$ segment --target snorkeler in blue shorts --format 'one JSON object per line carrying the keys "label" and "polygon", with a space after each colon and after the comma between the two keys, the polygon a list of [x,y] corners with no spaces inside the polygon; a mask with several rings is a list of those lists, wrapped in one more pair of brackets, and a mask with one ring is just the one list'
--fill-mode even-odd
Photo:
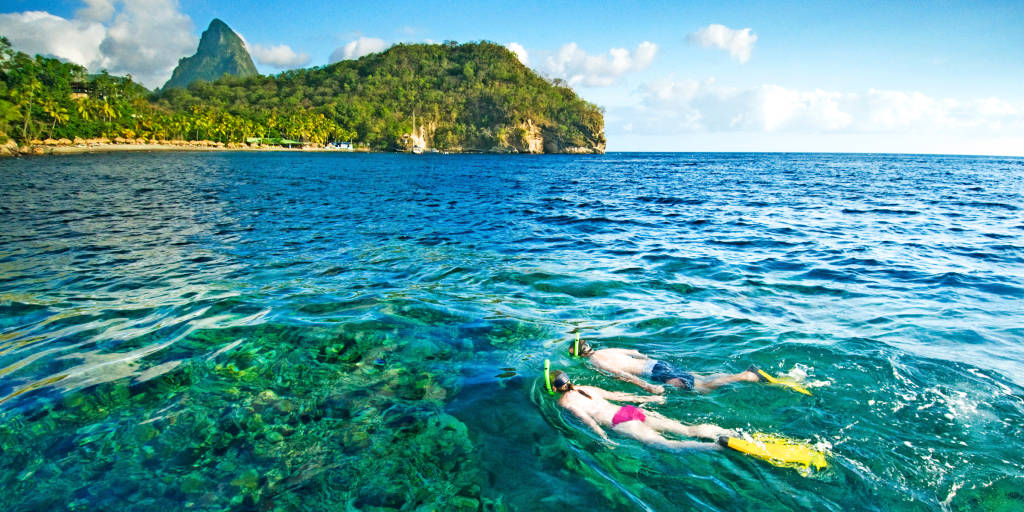
{"label": "snorkeler in blue shorts", "polygon": [[[718,375],[706,378],[699,378],[690,373],[676,369],[667,362],[656,360],[636,350],[613,348],[595,350],[587,342],[578,340],[570,344],[569,355],[587,358],[595,368],[608,372],[620,379],[634,384],[649,392],[659,394],[664,392],[664,385],[668,385],[681,389],[708,392],[725,385],[737,382],[753,382],[766,381],[764,372],[752,366],[746,371],[736,374]],[[662,385],[651,384],[642,378],[647,378]]]}

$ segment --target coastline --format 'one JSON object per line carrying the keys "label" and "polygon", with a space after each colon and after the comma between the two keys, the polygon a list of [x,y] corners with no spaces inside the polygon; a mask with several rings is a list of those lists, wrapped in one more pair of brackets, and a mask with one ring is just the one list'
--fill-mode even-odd
{"label": "coastline", "polygon": [[[222,151],[285,152],[365,153],[378,152],[366,147],[347,149],[319,146],[305,146],[297,148],[263,145],[250,145],[242,143],[224,143],[208,141],[171,141],[149,142],[98,142],[63,144],[39,143],[35,141],[27,145],[18,145],[12,142],[0,146],[0,157],[10,157],[131,152],[182,152],[205,151],[211,152]],[[603,150],[570,147],[564,149],[556,154],[603,154]],[[519,152],[513,151],[509,152],[470,150],[445,150],[442,154],[458,154],[462,153],[475,154],[483,153],[502,154],[514,154]]]}
{"label": "coastline", "polygon": [[57,144],[35,143],[20,146],[9,142],[5,145],[0,145],[0,157],[5,156],[17,157],[23,156],[65,155],[99,153],[139,152],[243,151],[296,152],[336,152],[343,153],[370,152],[369,148],[342,149],[338,148],[305,146],[300,148],[289,148],[278,146],[252,146],[245,144],[227,144],[208,141],[162,141],[158,142],[93,142],[73,144]]}

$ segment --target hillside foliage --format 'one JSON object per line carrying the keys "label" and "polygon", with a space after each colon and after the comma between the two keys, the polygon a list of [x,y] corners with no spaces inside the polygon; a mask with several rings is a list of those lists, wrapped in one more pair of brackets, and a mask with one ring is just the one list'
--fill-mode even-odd
{"label": "hillside foliage", "polygon": [[[522,146],[534,128],[555,148],[604,146],[603,115],[599,108],[578,98],[563,82],[545,80],[521,64],[509,50],[490,42],[398,45],[382,53],[320,67],[288,71],[272,76],[229,77],[151,93],[128,77],[117,77],[106,74],[88,75],[83,67],[40,56],[32,57],[12,49],[8,41],[0,37],[0,135],[23,141],[45,138],[97,137],[158,140],[207,140],[242,143],[248,137],[281,137],[320,144],[333,141],[354,141],[381,150],[407,149],[414,121],[432,147],[460,151],[508,151]],[[85,90],[88,94],[73,98],[75,90]]]}

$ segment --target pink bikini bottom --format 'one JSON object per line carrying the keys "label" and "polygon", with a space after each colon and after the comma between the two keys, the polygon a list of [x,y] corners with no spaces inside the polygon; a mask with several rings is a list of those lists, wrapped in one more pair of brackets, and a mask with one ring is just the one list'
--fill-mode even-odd
{"label": "pink bikini bottom", "polygon": [[615,426],[621,423],[636,420],[643,422],[646,418],[643,412],[638,408],[631,405],[621,406],[612,419],[612,425]]}

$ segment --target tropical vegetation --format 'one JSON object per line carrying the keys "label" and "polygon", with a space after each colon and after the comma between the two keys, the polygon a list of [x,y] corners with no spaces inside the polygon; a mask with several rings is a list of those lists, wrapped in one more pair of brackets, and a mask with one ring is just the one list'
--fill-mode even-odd
{"label": "tropical vegetation", "polygon": [[490,42],[398,45],[382,53],[320,67],[288,71],[272,76],[229,77],[151,93],[129,77],[112,76],[104,72],[89,75],[83,67],[42,56],[31,56],[14,50],[6,38],[0,38],[0,137],[26,142],[36,139],[115,138],[157,140],[205,140],[242,144],[248,137],[287,138],[318,144],[334,141],[354,141],[381,150],[399,150],[408,147],[410,133],[421,133],[431,146],[451,150],[507,151],[525,147],[530,136],[541,134],[550,152],[572,147],[604,148],[603,115],[597,107],[580,99],[563,82],[546,80],[526,68],[505,48]]}

